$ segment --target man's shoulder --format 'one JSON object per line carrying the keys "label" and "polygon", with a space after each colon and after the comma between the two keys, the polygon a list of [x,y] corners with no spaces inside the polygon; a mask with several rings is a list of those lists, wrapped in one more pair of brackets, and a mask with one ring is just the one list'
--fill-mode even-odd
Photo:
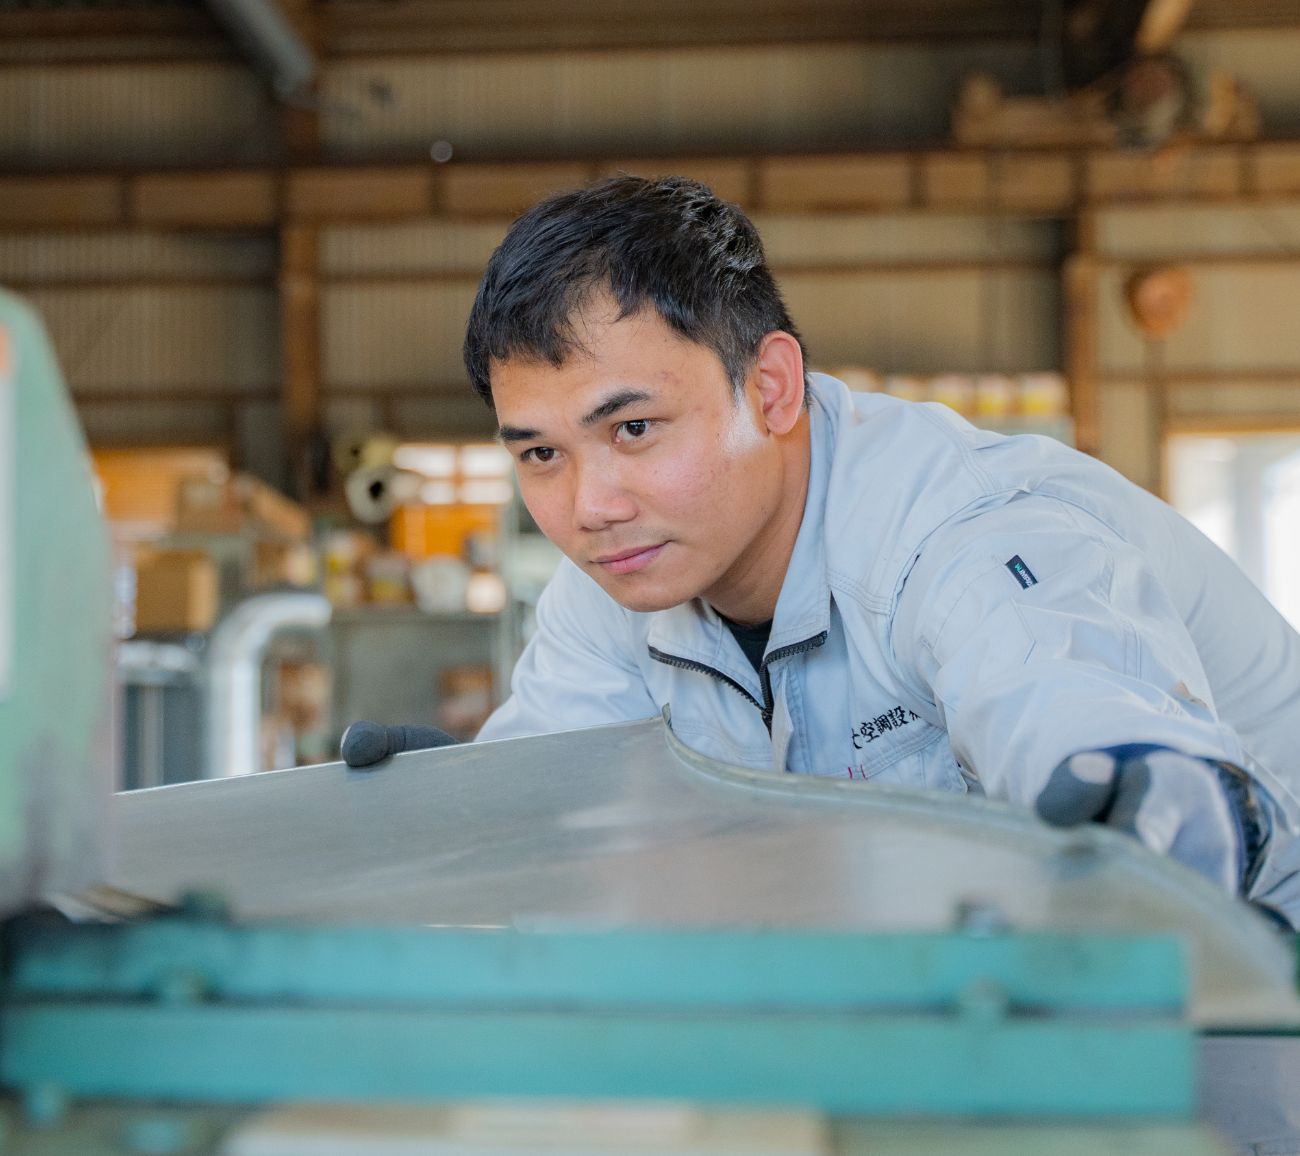
{"label": "man's shoulder", "polygon": [[886,597],[894,584],[894,576],[932,530],[963,510],[988,500],[999,488],[998,479],[982,466],[977,450],[981,433],[941,408],[875,395],[851,395],[840,399],[832,417],[824,522],[827,561],[831,576],[848,575],[870,597]]}
{"label": "man's shoulder", "polygon": [[1087,508],[1111,503],[1111,490],[1133,488],[1107,467],[1048,437],[1010,437],[975,427],[945,407],[871,395],[856,395],[832,395],[832,460],[826,499],[825,532],[828,569],[858,588],[866,600],[888,605],[914,559],[941,528],[970,518],[1028,493],[1054,497]]}

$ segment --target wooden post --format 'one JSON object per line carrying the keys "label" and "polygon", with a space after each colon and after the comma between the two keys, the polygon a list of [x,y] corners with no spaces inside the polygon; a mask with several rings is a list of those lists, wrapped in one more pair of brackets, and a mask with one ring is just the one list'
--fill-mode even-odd
{"label": "wooden post", "polygon": [[1167,448],[1166,443],[1168,428],[1168,381],[1165,366],[1165,340],[1148,338],[1145,344],[1145,374],[1148,396],[1148,450],[1147,487],[1160,498],[1168,500]]}
{"label": "wooden post", "polygon": [[[298,95],[294,102],[280,105],[280,137],[285,158],[292,163],[311,163],[319,159],[320,147],[319,114],[317,99],[318,81],[313,79],[309,90]],[[301,37],[317,61],[321,58],[321,37],[318,7],[309,0],[278,0],[285,17]]]}
{"label": "wooden post", "polygon": [[311,497],[311,471],[310,452],[313,439],[319,436],[322,427],[321,394],[320,306],[318,256],[319,242],[318,229],[312,225],[288,222],[281,227],[279,280],[282,378],[281,405],[288,465],[287,481],[294,496],[304,501]]}
{"label": "wooden post", "polygon": [[1070,248],[1062,267],[1063,334],[1064,368],[1069,385],[1076,446],[1087,453],[1097,456],[1100,450],[1100,413],[1098,379],[1098,320],[1097,316],[1098,270],[1095,215],[1091,210],[1084,208],[1068,223],[1071,231]]}

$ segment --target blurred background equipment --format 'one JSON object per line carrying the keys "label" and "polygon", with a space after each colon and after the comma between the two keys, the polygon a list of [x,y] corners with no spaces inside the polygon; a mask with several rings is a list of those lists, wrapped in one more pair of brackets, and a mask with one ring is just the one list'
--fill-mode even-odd
{"label": "blurred background equipment", "polygon": [[[554,1138],[557,1149],[805,1151],[1221,1152],[1220,1141],[1189,1121],[1194,1096],[1244,1153],[1296,1128],[1294,1097],[1268,1099],[1253,1033],[1195,1034],[1204,983],[1277,1011],[1294,958],[1244,912],[1106,844],[1048,841],[992,810],[873,823],[840,800],[775,798],[666,746],[662,723],[567,741],[404,756],[369,778],[326,764],[347,722],[434,726],[468,739],[502,695],[557,556],[518,501],[490,411],[466,388],[459,346],[481,268],[512,217],[549,192],[617,172],[693,175],[750,212],[813,359],[857,388],[950,407],[992,429],[1064,438],[1177,503],[1300,625],[1300,86],[1300,4],[1270,0],[829,0],[451,5],[430,0],[258,0],[258,5],[10,0],[0,14],[0,278],[35,304],[63,366],[73,406],[58,400],[54,370],[28,311],[2,299],[15,343],[0,360],[0,845],[6,903],[106,880],[139,889],[57,895],[61,910],[115,927],[26,918],[6,928],[0,1014],[6,1148],[106,1156],[124,1149],[264,1156],[350,1134],[368,1154],[421,1137],[471,1151]],[[538,1089],[527,1080],[568,1079],[574,1093],[682,1093],[688,1106],[362,1109],[318,1105],[252,1118],[247,1105],[284,1094],[370,1099],[398,1074],[415,1094]],[[344,928],[382,911],[465,924],[595,912],[618,936]],[[446,1010],[507,1017],[509,1050],[468,1066]],[[775,1120],[715,1106],[759,1087],[806,1105]],[[112,806],[127,859],[101,873],[108,783],[132,788]],[[73,412],[86,430],[111,543],[94,526]],[[560,1003],[573,1011],[531,1061],[519,1034]],[[658,1037],[646,993],[670,997],[693,1037]],[[808,840],[740,851],[781,816]],[[737,894],[772,937],[717,923]],[[1167,935],[1227,946],[1188,970]],[[928,839],[951,869],[922,878],[912,841]],[[633,925],[649,911],[690,925],[656,938]],[[866,913],[844,941],[817,936],[848,908]],[[326,921],[294,930],[246,922],[269,912]],[[1104,1035],[1115,1063],[1069,1067]],[[662,1055],[665,1084],[620,1081]],[[925,1121],[848,1120],[857,1111],[929,1115]],[[598,1051],[616,1015],[629,1051]],[[1124,881],[1098,905],[1089,872]],[[809,976],[851,975],[844,998]],[[1263,1050],[1284,1057],[1296,1037],[1277,1031]],[[1091,922],[1123,907],[1133,919],[1106,930]]]}
{"label": "blurred background equipment", "polygon": [[1161,146],[1181,133],[1218,139],[1254,139],[1260,132],[1259,110],[1242,84],[1220,69],[1198,79],[1172,50],[1192,11],[1193,0],[1043,0],[1041,23],[1042,74],[1048,91],[1044,94],[1006,96],[994,75],[976,72],[964,80],[953,118],[953,140],[962,145],[1022,147],[1026,145],[1115,145],[1148,149]]}

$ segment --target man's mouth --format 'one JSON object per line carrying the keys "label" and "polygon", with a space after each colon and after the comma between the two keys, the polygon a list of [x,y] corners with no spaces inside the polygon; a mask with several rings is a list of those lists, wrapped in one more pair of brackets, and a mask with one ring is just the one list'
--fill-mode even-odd
{"label": "man's mouth", "polygon": [[661,552],[666,542],[654,545],[641,547],[616,552],[601,556],[594,559],[597,564],[608,572],[619,576],[635,572],[647,565]]}

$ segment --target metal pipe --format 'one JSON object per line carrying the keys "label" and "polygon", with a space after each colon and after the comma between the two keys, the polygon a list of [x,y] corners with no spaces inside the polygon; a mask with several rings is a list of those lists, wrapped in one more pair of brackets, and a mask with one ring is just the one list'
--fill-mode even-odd
{"label": "metal pipe", "polygon": [[208,0],[208,7],[256,68],[268,78],[276,95],[281,101],[293,103],[303,100],[309,92],[317,67],[312,51],[275,0]]}
{"label": "metal pipe", "polygon": [[207,692],[207,757],[204,772],[206,778],[232,777],[250,774],[260,769],[259,748],[262,662],[274,634],[288,628],[322,628],[330,621],[331,604],[323,595],[306,592],[280,592],[257,595],[238,604],[217,626],[211,636]]}

